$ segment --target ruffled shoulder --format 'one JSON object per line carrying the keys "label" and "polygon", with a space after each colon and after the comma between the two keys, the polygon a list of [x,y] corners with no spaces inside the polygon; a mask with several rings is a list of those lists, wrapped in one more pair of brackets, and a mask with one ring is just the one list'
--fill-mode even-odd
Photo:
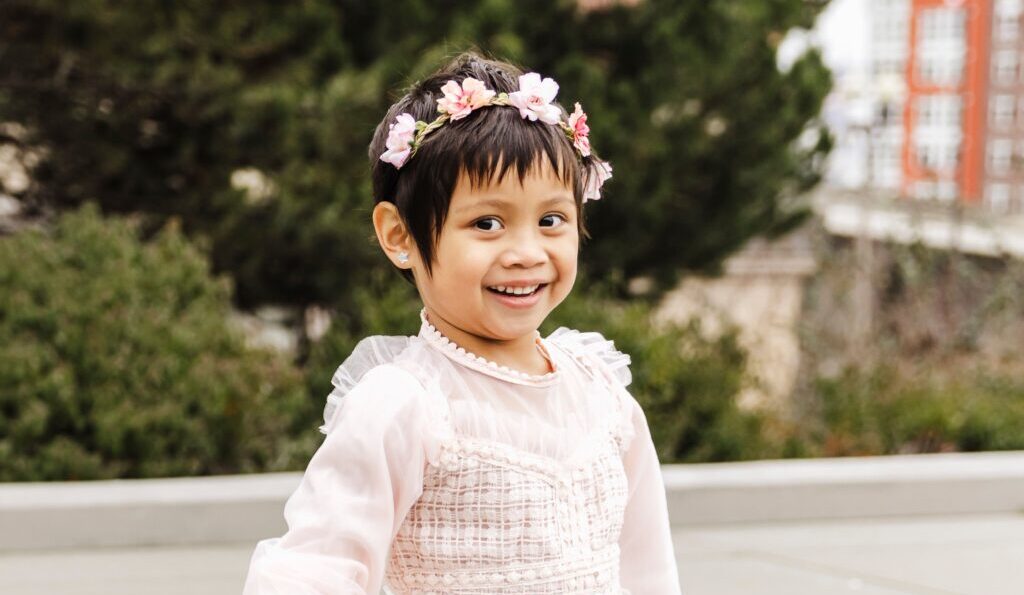
{"label": "ruffled shoulder", "polygon": [[341,403],[342,398],[352,390],[369,371],[381,365],[392,363],[408,348],[412,338],[407,336],[391,336],[377,335],[362,339],[334,373],[331,380],[333,389],[327,398],[324,413],[324,425],[319,428],[322,433],[327,433],[327,425],[333,417]]}
{"label": "ruffled shoulder", "polygon": [[614,382],[619,384],[618,389],[612,391],[614,395],[614,416],[620,451],[625,452],[629,447],[635,434],[635,408],[639,407],[635,400],[625,387],[631,383],[630,356],[616,349],[613,341],[606,338],[598,332],[583,332],[562,327],[550,334],[547,340],[574,356],[591,362]]}
{"label": "ruffled shoulder", "polygon": [[623,386],[628,386],[632,379],[631,372],[629,368],[631,361],[630,356],[616,349],[613,341],[605,338],[600,332],[582,332],[564,327],[560,327],[548,336],[547,340],[575,355],[587,357],[595,360]]}

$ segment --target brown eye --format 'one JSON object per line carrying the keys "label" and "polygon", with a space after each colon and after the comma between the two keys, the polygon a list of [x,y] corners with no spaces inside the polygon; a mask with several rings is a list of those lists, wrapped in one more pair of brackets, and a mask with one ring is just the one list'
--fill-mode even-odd
{"label": "brown eye", "polygon": [[502,224],[497,218],[491,217],[487,217],[474,222],[475,227],[483,231],[497,231],[502,228]]}
{"label": "brown eye", "polygon": [[565,223],[566,223],[566,219],[562,215],[556,214],[548,214],[543,217],[540,221],[541,227],[556,227]]}

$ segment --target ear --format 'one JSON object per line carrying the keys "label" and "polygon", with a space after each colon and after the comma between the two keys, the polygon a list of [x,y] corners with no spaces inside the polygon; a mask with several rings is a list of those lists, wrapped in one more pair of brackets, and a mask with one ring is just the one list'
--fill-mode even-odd
{"label": "ear", "polygon": [[[403,269],[411,269],[414,252],[414,243],[395,205],[391,202],[381,201],[374,208],[372,216],[373,223],[378,241],[383,251],[396,267]],[[404,254],[407,258],[403,261],[399,254]]]}

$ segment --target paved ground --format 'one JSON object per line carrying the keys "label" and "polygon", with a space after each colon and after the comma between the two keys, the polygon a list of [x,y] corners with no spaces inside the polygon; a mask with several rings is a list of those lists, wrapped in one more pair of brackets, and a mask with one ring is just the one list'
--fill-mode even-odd
{"label": "paved ground", "polygon": [[[681,528],[674,536],[686,595],[822,595],[854,593],[868,595],[1019,595],[1024,592],[1024,514],[1016,515],[979,515]],[[0,555],[0,592],[4,595],[214,595],[239,594],[253,543],[229,546],[181,547],[126,550],[114,549]]]}
{"label": "paved ground", "polygon": [[685,592],[697,595],[814,595],[855,593],[867,595],[925,594],[934,595],[1021,595],[1024,591],[1024,515],[990,515],[982,516],[927,517],[880,520],[859,520],[722,527],[683,531],[676,536],[676,546]]}

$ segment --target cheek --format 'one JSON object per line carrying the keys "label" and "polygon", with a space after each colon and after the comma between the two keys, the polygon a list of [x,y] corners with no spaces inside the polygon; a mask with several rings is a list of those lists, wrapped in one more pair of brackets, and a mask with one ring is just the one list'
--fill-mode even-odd
{"label": "cheek", "polygon": [[471,285],[479,285],[481,278],[487,273],[490,262],[488,251],[455,233],[442,238],[438,245],[437,258],[434,267],[436,277],[439,284],[452,291],[457,291]]}
{"label": "cheek", "polygon": [[571,286],[575,279],[577,270],[579,249],[578,236],[574,235],[566,238],[564,242],[560,242],[555,252],[556,264],[562,283]]}

